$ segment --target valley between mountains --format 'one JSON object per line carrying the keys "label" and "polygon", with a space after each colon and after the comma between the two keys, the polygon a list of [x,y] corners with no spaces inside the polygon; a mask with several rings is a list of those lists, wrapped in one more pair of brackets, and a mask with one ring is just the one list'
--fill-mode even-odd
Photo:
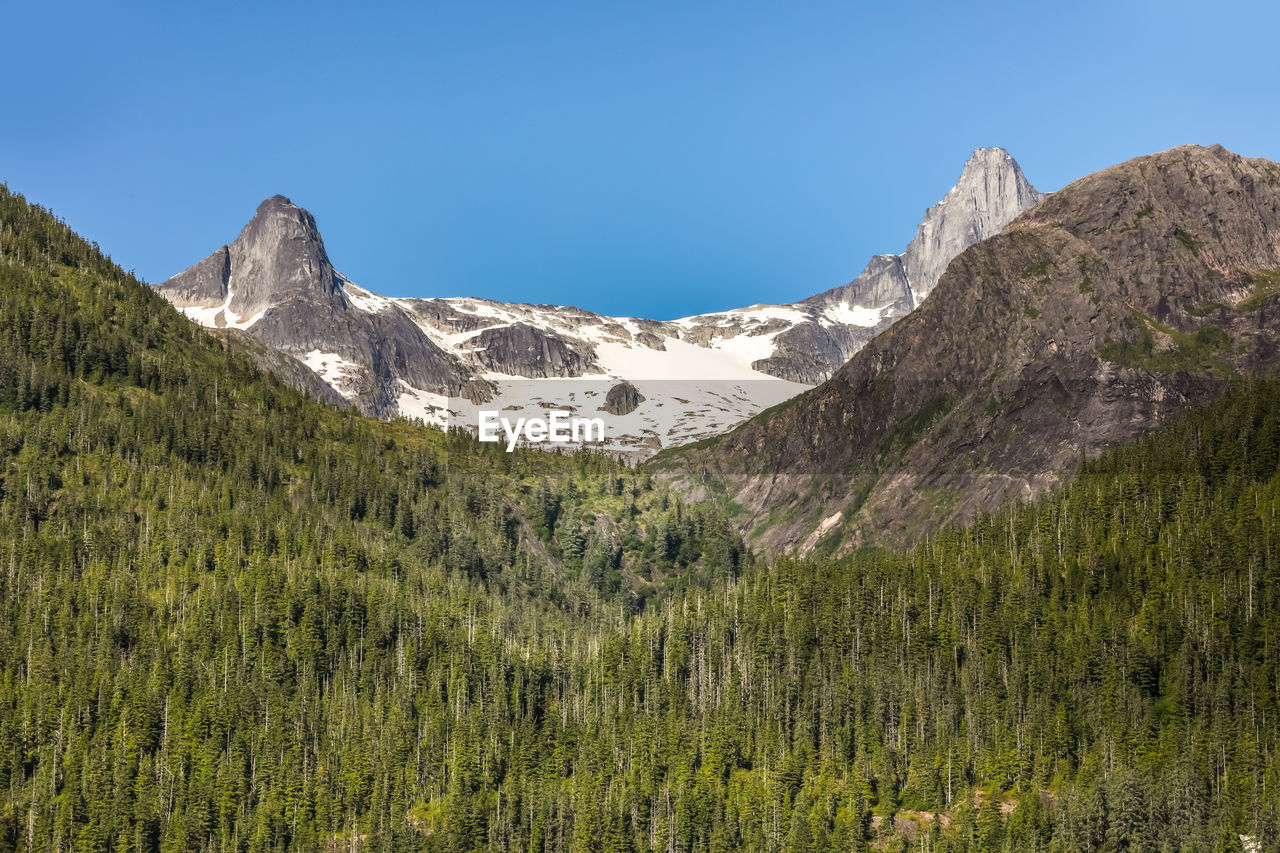
{"label": "valley between mountains", "polygon": [[903,254],[876,256],[852,282],[794,303],[750,307],[669,321],[606,317],[572,307],[492,302],[464,297],[387,299],[359,287],[331,267],[313,216],[279,196],[267,200],[235,241],[156,289],[189,316],[224,334],[245,337],[261,363],[298,387],[371,414],[474,429],[481,408],[534,417],[556,407],[584,416],[608,415],[607,448],[639,461],[662,451],[653,468],[690,499],[717,499],[758,549],[801,553],[913,542],[941,527],[1015,500],[1028,501],[1061,484],[1081,458],[1140,436],[1195,401],[1209,399],[1233,375],[1266,373],[1275,363],[1277,325],[1267,298],[1279,265],[1274,163],[1238,157],[1218,147],[1183,146],[1092,174],[1047,197],[1035,190],[1007,151],[979,148],[943,200],[928,211]]}
{"label": "valley between mountains", "polygon": [[[313,217],[282,197],[268,198],[237,239],[158,288],[143,284],[47,210],[0,186],[0,851],[723,853],[1280,851],[1280,165],[1213,147],[1183,146],[1115,165],[1041,197],[1000,149],[980,149],[901,255],[877,256],[851,284],[796,302],[668,321],[605,317],[576,309],[453,298],[383,299],[333,270]],[[564,454],[502,448],[426,424],[457,400],[495,406],[550,403],[555,382],[598,383],[555,400],[633,420],[630,445]],[[724,383],[722,410],[661,387],[675,363]],[[780,389],[776,405],[744,392],[756,380]]]}

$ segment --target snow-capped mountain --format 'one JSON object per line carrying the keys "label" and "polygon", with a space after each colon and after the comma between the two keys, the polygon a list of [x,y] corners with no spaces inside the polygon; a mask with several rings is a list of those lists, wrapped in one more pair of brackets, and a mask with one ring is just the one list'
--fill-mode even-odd
{"label": "snow-capped mountain", "polygon": [[966,164],[958,183],[926,215],[903,255],[877,255],[853,282],[795,303],[755,306],[667,321],[602,315],[572,307],[509,303],[470,298],[385,298],[363,288],[332,268],[312,215],[280,195],[265,200],[236,240],[156,288],[202,326],[240,331],[305,365],[344,398],[373,416],[417,418],[429,423],[475,426],[479,408],[517,413],[559,408],[594,417],[603,412],[610,394],[608,445],[639,457],[723,431],[825,379],[871,339],[912,310],[926,297],[953,256],[994,233],[1042,197],[1027,181],[1013,158],[1000,148],[979,149]]}

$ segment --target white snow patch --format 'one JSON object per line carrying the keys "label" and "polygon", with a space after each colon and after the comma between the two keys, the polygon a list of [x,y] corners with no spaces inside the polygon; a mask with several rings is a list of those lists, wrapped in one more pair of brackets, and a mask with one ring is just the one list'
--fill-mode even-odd
{"label": "white snow patch", "polygon": [[758,304],[745,308],[733,309],[728,311],[684,317],[669,322],[683,329],[707,325],[728,326],[738,324],[763,324],[773,320],[780,320],[792,323],[800,323],[813,319],[808,312],[791,306]]}
{"label": "white snow patch", "polygon": [[849,325],[863,327],[873,327],[880,322],[888,306],[876,309],[843,302],[837,305],[826,308],[823,313],[824,320],[830,321],[823,325]]}
{"label": "white snow patch", "polygon": [[450,421],[449,398],[444,395],[422,391],[401,379],[397,380],[403,389],[397,398],[397,405],[400,416],[413,420],[419,420],[428,425],[446,426]]}
{"label": "white snow patch", "polygon": [[447,299],[446,301],[451,307],[460,312],[477,316],[501,320],[508,323],[517,321],[521,319],[520,315],[490,303],[469,299]]}
{"label": "white snow patch", "polygon": [[726,313],[730,315],[761,323],[767,322],[771,320],[781,320],[794,323],[800,323],[811,319],[810,315],[805,311],[788,306],[776,305],[756,305],[748,308],[735,309]]}
{"label": "white snow patch", "polygon": [[357,309],[370,314],[381,313],[391,308],[394,303],[390,300],[358,286],[339,274],[343,281],[343,289],[348,298]]}
{"label": "white snow patch", "polygon": [[618,343],[628,347],[634,346],[634,342],[629,338],[620,334],[615,330],[610,330],[602,324],[594,324],[590,325],[584,325],[575,329],[570,329],[560,333],[567,337],[578,339],[596,345],[603,343]]}
{"label": "white snow patch", "polygon": [[323,379],[342,395],[349,399],[354,396],[354,390],[347,387],[347,381],[355,377],[360,370],[360,366],[336,354],[323,352],[319,350],[311,350],[302,360],[310,369]]}
{"label": "white snow patch", "polygon": [[[246,318],[240,316],[231,311],[229,307],[234,295],[230,290],[225,299],[221,304],[211,307],[192,306],[179,308],[186,316],[199,324],[208,328],[225,328],[246,329],[250,327],[261,318],[267,309],[262,310]],[[222,318],[222,323],[217,322],[220,314]]]}
{"label": "white snow patch", "polygon": [[606,374],[631,380],[712,380],[723,379],[762,380],[772,378],[751,369],[751,358],[734,350],[702,347],[678,339],[667,339],[665,352],[620,342],[602,341],[596,344],[597,359]]}
{"label": "white snow patch", "polygon": [[211,307],[190,306],[178,308],[189,318],[201,325],[207,327],[215,327],[216,323],[215,317],[225,309],[226,304],[225,302],[219,305]]}

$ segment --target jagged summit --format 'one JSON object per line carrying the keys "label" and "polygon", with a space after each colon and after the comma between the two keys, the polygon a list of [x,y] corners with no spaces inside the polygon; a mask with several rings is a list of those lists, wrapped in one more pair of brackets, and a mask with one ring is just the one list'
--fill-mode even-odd
{"label": "jagged summit", "polygon": [[274,195],[262,202],[234,242],[217,250],[207,258],[158,286],[158,290],[179,307],[197,307],[212,311],[208,325],[246,328],[268,309],[298,298],[339,309],[345,302],[339,277],[332,267],[313,216],[283,195]]}
{"label": "jagged summit", "polygon": [[[284,196],[274,196],[265,201],[232,247],[233,274],[236,286],[231,307],[241,315],[252,314],[291,298],[301,297],[331,304],[336,307],[344,302],[339,279],[330,262],[314,218],[309,212],[293,204]],[[241,249],[237,263],[237,243]]]}
{"label": "jagged summit", "polygon": [[402,381],[441,394],[463,393],[475,381],[475,370],[451,362],[404,311],[364,310],[379,298],[352,286],[332,266],[313,215],[280,193],[264,200],[233,242],[157,287],[158,291],[191,317],[207,327],[241,329],[268,346],[311,367],[341,395],[371,414],[384,417],[395,414]]}
{"label": "jagged summit", "polygon": [[921,304],[932,290],[952,259],[966,248],[992,236],[1046,196],[1031,185],[1012,156],[1003,148],[978,148],[967,161],[955,186],[926,212],[912,240],[901,254],[876,254],[852,282],[805,299],[801,304],[822,312],[824,316],[840,315],[854,306],[873,307],[880,312],[871,329],[853,333],[820,324],[783,333],[766,369],[772,374],[811,384],[823,381],[874,337]]}
{"label": "jagged summit", "polygon": [[257,207],[253,218],[281,215],[288,217],[296,218],[303,227],[315,231],[318,237],[318,231],[313,215],[307,210],[294,202],[287,196],[277,193],[263,200]]}
{"label": "jagged summit", "polygon": [[931,292],[952,258],[969,246],[997,233],[1018,215],[1038,203],[1044,196],[1029,183],[1015,159],[1004,148],[991,147],[976,149],[965,165],[955,186],[936,204],[927,211],[914,237],[902,255],[902,263],[914,305],[919,305]]}

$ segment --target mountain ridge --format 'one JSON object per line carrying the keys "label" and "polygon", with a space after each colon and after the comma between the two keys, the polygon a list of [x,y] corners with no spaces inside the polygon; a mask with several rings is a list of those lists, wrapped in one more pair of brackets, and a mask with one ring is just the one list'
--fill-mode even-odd
{"label": "mountain ridge", "polygon": [[[754,306],[666,321],[606,316],[574,307],[465,298],[385,298],[363,288],[332,268],[313,217],[281,195],[266,199],[235,241],[155,288],[190,317],[211,328],[235,328],[300,363],[363,412],[380,417],[406,416],[441,425],[474,422],[475,407],[524,408],[536,402],[573,409],[603,403],[610,386],[641,381],[642,407],[619,425],[610,448],[641,458],[661,449],[722,431],[824,379],[851,355],[915,306],[933,286],[934,271],[960,249],[1041,199],[1007,151],[985,148],[970,156],[956,185],[927,212],[903,254],[875,256],[854,281],[793,303]],[[562,380],[585,380],[589,389]],[[907,268],[919,279],[913,290]]]}
{"label": "mountain ridge", "polygon": [[1080,458],[1144,434],[1194,401],[1208,399],[1232,374],[1265,372],[1280,362],[1274,294],[1265,284],[1280,265],[1280,165],[1211,147],[1182,146],[1120,164],[1073,182],[1012,221],[1001,233],[966,249],[951,262],[930,299],[852,358],[823,385],[717,439],[667,452],[652,462],[697,497],[719,492],[735,503],[756,543],[769,550],[847,549],[861,545],[913,541],[942,525],[993,509],[1008,499],[1030,500],[1058,484]]}

